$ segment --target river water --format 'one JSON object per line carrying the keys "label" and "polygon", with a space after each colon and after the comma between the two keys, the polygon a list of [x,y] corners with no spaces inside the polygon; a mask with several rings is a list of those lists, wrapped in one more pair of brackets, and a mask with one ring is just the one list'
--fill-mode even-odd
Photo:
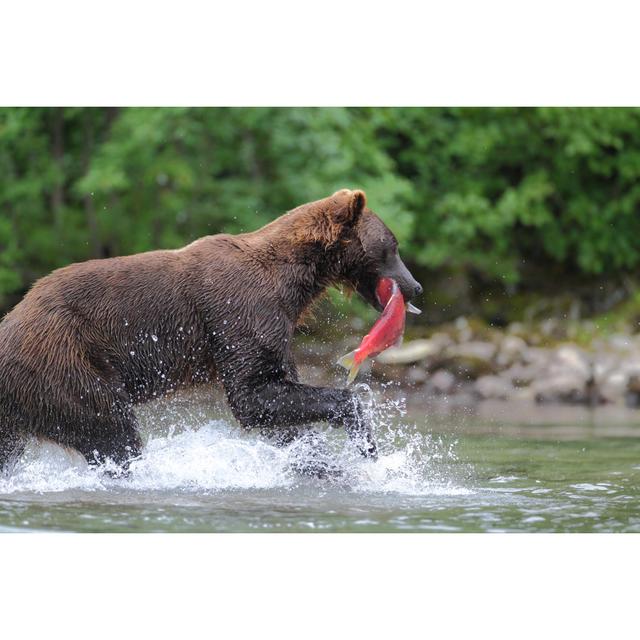
{"label": "river water", "polygon": [[[402,400],[372,400],[370,409],[381,451],[377,463],[360,459],[340,430],[317,430],[315,445],[309,440],[282,450],[237,427],[222,409],[168,410],[166,404],[142,419],[147,442],[143,456],[133,463],[128,478],[113,478],[105,468],[89,468],[81,457],[50,444],[32,443],[10,474],[0,478],[0,531],[163,532],[640,532],[640,419],[610,425],[593,414],[560,424],[524,424],[516,414],[493,421],[471,415],[437,418],[420,409],[405,413]],[[301,477],[292,468],[317,453],[318,442],[341,471],[340,477],[324,480]]]}

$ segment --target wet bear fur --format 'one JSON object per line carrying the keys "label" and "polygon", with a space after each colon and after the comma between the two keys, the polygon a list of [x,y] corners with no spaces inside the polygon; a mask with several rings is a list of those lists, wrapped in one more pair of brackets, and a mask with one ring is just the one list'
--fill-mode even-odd
{"label": "wet bear fur", "polygon": [[111,459],[123,468],[142,451],[134,405],[161,396],[183,386],[220,381],[234,415],[243,427],[271,430],[286,442],[297,434],[297,426],[323,420],[346,429],[364,456],[376,457],[376,446],[358,401],[348,389],[314,387],[300,383],[290,348],[299,318],[329,285],[347,284],[378,308],[374,287],[381,274],[395,276],[408,300],[420,289],[398,257],[396,239],[376,215],[366,207],[364,192],[344,189],[322,200],[302,205],[253,233],[208,235],[178,250],[163,250],[68,265],[37,281],[21,302],[0,322],[0,466],[19,455],[30,435],[78,450],[91,464]]}

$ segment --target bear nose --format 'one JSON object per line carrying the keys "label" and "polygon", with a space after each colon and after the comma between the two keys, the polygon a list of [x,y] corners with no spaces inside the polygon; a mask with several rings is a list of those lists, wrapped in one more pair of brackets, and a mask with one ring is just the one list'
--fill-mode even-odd
{"label": "bear nose", "polygon": [[423,287],[419,284],[417,284],[414,289],[414,297],[416,297],[422,294],[423,292]]}

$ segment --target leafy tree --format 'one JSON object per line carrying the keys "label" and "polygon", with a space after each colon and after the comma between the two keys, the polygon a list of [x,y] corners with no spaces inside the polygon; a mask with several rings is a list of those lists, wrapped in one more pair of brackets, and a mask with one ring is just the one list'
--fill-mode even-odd
{"label": "leafy tree", "polygon": [[68,262],[181,245],[203,234],[253,230],[288,209],[347,185],[365,188],[371,204],[399,236],[406,261],[438,292],[448,288],[444,277],[458,276],[484,296],[485,291],[543,290],[573,286],[574,282],[612,281],[636,272],[640,261],[640,109],[469,108],[245,108],[223,109],[181,108],[0,108],[0,306],[6,307],[38,277]]}

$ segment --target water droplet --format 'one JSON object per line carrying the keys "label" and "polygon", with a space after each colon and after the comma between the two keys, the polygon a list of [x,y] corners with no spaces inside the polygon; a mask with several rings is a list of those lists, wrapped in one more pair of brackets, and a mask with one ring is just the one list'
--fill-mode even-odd
{"label": "water droplet", "polygon": [[157,335],[153,334],[152,333],[151,337],[154,342],[157,342],[158,340],[158,339]]}

